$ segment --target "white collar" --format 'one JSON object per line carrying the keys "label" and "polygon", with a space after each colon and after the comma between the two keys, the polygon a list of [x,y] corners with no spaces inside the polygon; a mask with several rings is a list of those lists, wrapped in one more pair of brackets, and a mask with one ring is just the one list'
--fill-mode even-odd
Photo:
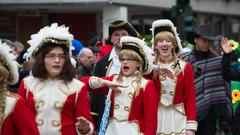
{"label": "white collar", "polygon": [[115,47],[111,50],[108,61],[112,60],[114,58],[118,58],[118,55],[116,53]]}

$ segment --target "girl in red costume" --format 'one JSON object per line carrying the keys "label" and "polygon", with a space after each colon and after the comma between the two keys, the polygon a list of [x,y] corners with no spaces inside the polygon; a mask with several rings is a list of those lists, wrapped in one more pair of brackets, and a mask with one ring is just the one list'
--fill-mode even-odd
{"label": "girl in red costume", "polygon": [[[156,135],[157,123],[157,112],[158,96],[154,86],[153,82],[144,78],[143,74],[148,73],[152,71],[152,62],[150,59],[151,54],[147,52],[149,50],[145,42],[139,39],[134,37],[125,36],[121,38],[120,43],[122,45],[122,49],[119,56],[119,60],[121,61],[121,70],[119,74],[115,74],[111,76],[102,78],[129,87],[121,87],[117,88],[111,87],[109,90],[109,87],[106,87],[101,88],[103,85],[106,85],[106,81],[96,77],[82,78],[83,82],[89,82],[89,86],[96,92],[107,93],[112,96],[111,97],[112,104],[110,110],[110,119],[107,125],[106,135]],[[111,92],[112,89],[114,91],[110,94],[107,92]],[[101,89],[95,89],[100,87]]]}
{"label": "girl in red costume", "polygon": [[192,69],[190,64],[182,60],[177,58],[178,53],[182,50],[181,44],[176,29],[171,21],[162,19],[164,20],[158,20],[153,22],[152,26],[153,46],[156,58],[155,63],[157,67],[153,73],[148,76],[153,79],[156,86],[157,91],[159,92],[160,98],[158,109],[158,122],[157,135],[183,134],[190,135],[194,135],[197,128],[196,115],[196,105],[195,96],[194,79]]}
{"label": "girl in red costume", "polygon": [[0,134],[3,135],[39,135],[39,134],[34,118],[33,114],[28,107],[25,101],[21,97],[16,94],[10,93],[8,90],[7,86],[10,84],[14,84],[18,82],[19,73],[18,72],[18,65],[13,54],[10,53],[11,51],[10,47],[5,43],[2,43],[2,41],[0,41]]}
{"label": "girl in red costume", "polygon": [[86,87],[83,83],[78,80],[74,78],[75,74],[75,70],[70,61],[71,53],[71,43],[73,36],[69,32],[67,27],[63,26],[59,26],[55,22],[51,26],[47,26],[41,29],[38,33],[31,36],[31,40],[29,41],[30,47],[28,50],[29,56],[34,58],[35,62],[32,68],[32,75],[25,78],[22,81],[18,92],[27,102],[33,113],[34,113],[36,122],[41,135],[70,135],[93,134],[93,126],[91,117],[90,112],[90,108],[88,96]]}

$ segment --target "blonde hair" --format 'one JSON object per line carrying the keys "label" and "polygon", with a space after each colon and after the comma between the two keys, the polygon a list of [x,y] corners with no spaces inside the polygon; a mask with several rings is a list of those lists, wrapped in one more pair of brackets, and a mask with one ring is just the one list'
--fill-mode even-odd
{"label": "blonde hair", "polygon": [[2,78],[2,80],[0,80],[0,128],[2,125],[2,123],[5,116],[5,112],[4,114],[5,110],[6,103],[7,87],[7,83],[10,73],[0,62],[0,78]]}
{"label": "blonde hair", "polygon": [[[162,31],[158,33],[157,33],[154,39],[154,46],[155,48],[155,46],[158,41],[167,40],[172,42],[175,48],[177,47],[177,42],[176,37],[173,35],[174,34],[168,31]],[[160,55],[156,49],[154,48],[154,50],[156,57],[157,62],[161,61],[160,60]],[[174,48],[172,51],[172,53],[175,60],[176,57],[176,52]]]}
{"label": "blonde hair", "polygon": [[[174,70],[177,70],[179,67],[181,70],[180,64],[179,66],[179,61],[177,59],[177,55],[176,51],[177,52],[176,48],[179,46],[177,46],[177,42],[176,38],[173,33],[172,33],[168,31],[164,31],[157,33],[154,39],[154,46],[155,48],[156,43],[159,41],[166,40],[171,41],[174,46],[173,50],[172,48],[172,54],[175,65],[174,63]],[[154,48],[154,54],[155,52],[156,59],[155,64],[158,65],[160,64],[160,55],[158,51]],[[152,80],[153,79],[154,81],[157,77],[158,73],[155,72],[157,71],[154,71],[153,76]],[[178,65],[178,68],[175,68],[177,67]]]}
{"label": "blonde hair", "polygon": [[[136,80],[133,81],[137,83],[137,84],[135,88],[134,88],[136,93],[135,96],[138,96],[140,92],[141,80],[142,82],[143,76],[143,69],[142,71],[143,67],[143,63],[144,63],[142,58],[134,51],[129,49],[125,49],[121,51],[119,55],[119,58],[123,58],[124,56],[128,56],[127,57],[132,59],[136,59],[137,61],[140,65],[139,69],[138,70],[134,72],[133,76],[136,76]],[[124,76],[122,71],[120,71],[120,74],[118,76],[116,80],[119,82],[120,82],[124,81],[122,80],[123,76]]]}
{"label": "blonde hair", "polygon": [[154,45],[157,41],[166,39],[172,42],[174,46],[177,46],[177,42],[176,37],[173,35],[174,34],[168,31],[164,31],[157,33],[154,39]]}
{"label": "blonde hair", "polygon": [[[4,82],[4,83],[8,84],[9,81],[11,81],[12,77],[9,70],[11,69],[8,69],[6,64],[8,64],[4,61],[1,61],[1,58],[0,60],[0,77],[4,77],[2,78],[4,79],[0,80],[0,84]],[[2,88],[1,86],[0,88]]]}

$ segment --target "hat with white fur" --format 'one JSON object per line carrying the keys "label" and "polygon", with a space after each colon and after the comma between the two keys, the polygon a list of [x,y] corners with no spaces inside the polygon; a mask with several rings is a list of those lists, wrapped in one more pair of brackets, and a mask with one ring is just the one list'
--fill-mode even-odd
{"label": "hat with white fur", "polygon": [[28,41],[28,43],[30,46],[28,50],[28,57],[32,57],[36,56],[44,45],[46,45],[46,43],[50,43],[58,45],[65,45],[68,50],[69,54],[70,57],[72,53],[71,52],[72,46],[71,48],[72,43],[71,42],[73,39],[73,35],[69,33],[69,28],[64,26],[65,25],[58,26],[58,24],[57,23],[53,23],[49,26],[46,26],[39,31],[38,33],[31,35],[31,40]]}
{"label": "hat with white fur", "polygon": [[153,55],[152,57],[153,52],[151,48],[146,45],[148,44],[144,41],[138,38],[129,36],[125,36],[120,39],[120,45],[122,45],[122,50],[127,49],[129,49],[135,51],[142,59],[144,63],[143,66],[143,72],[144,74],[148,74],[152,71],[153,67]]}
{"label": "hat with white fur", "polygon": [[16,61],[16,58],[13,53],[11,53],[12,50],[9,45],[6,44],[8,43],[3,43],[0,39],[0,64],[6,68],[10,72],[10,76],[7,81],[8,81],[7,83],[11,85],[15,84],[17,83],[19,79],[18,64]]}
{"label": "hat with white fur", "polygon": [[171,21],[168,19],[159,19],[161,20],[157,20],[152,23],[152,30],[153,44],[152,48],[154,48],[154,43],[155,45],[154,41],[155,37],[157,34],[158,33],[162,31],[168,31],[170,32],[175,36],[177,44],[178,52],[181,52],[182,50],[181,40],[180,39],[177,32],[176,28],[172,22],[173,21]]}

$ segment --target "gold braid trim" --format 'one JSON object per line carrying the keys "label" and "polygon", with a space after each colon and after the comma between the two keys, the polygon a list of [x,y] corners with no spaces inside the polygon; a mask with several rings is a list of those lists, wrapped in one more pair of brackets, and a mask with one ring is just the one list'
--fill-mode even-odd
{"label": "gold braid trim", "polygon": [[38,52],[39,49],[46,43],[51,43],[61,45],[66,45],[67,48],[70,48],[70,44],[68,40],[61,40],[53,38],[47,38],[43,39],[44,40],[40,43],[39,47],[37,47],[33,53],[35,56],[36,52]]}
{"label": "gold braid trim", "polygon": [[[134,73],[134,75],[132,76],[136,77],[136,79],[132,81],[132,85],[134,88],[136,93],[135,96],[136,97],[139,95],[141,87],[142,81],[143,75],[142,77],[142,72],[138,70]],[[123,74],[121,71],[116,80],[117,82],[122,83],[123,81],[123,79],[122,79],[124,75]],[[133,84],[136,82],[136,85]],[[134,87],[135,86],[137,87]]]}
{"label": "gold braid trim", "polygon": [[[136,88],[134,88],[136,93],[135,96],[136,97],[139,95],[141,87],[142,81],[143,75],[142,77],[142,72],[138,70],[135,72],[136,80],[133,81],[136,81],[137,85],[136,84]],[[134,86],[134,85],[133,84],[133,86]]]}
{"label": "gold braid trim", "polygon": [[109,27],[117,28],[123,26],[128,23],[127,21],[123,20],[124,21],[118,24],[111,24],[110,22]]}

